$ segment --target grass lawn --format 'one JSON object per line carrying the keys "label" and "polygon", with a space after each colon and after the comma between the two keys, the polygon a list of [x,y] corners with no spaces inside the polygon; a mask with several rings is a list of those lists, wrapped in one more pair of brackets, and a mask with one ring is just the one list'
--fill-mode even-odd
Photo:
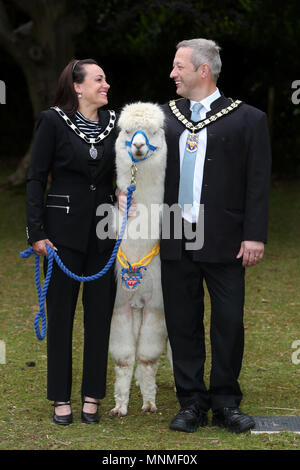
{"label": "grass lawn", "polygon": [[[6,364],[0,364],[0,449],[37,450],[67,449],[120,450],[224,450],[274,450],[283,449],[296,450],[300,448],[300,434],[288,433],[253,435],[249,433],[234,435],[211,425],[192,434],[179,433],[169,430],[169,423],[178,408],[171,371],[166,358],[162,358],[157,377],[158,387],[157,400],[158,410],[156,414],[142,414],[141,409],[142,402],[139,390],[133,382],[128,416],[122,418],[111,418],[108,413],[114,404],[113,393],[114,372],[113,363],[109,361],[107,395],[100,406],[101,420],[98,425],[85,425],[80,422],[80,392],[82,349],[82,306],[78,303],[74,328],[73,390],[72,395],[74,423],[66,427],[55,425],[52,421],[53,408],[46,398],[46,341],[37,340],[33,326],[33,320],[38,310],[38,304],[34,281],[34,257],[24,260],[19,257],[19,252],[26,249],[24,189],[9,190],[1,188],[0,195],[0,338],[6,345]],[[292,362],[292,343],[300,338],[300,295],[299,291],[300,267],[300,192],[299,181],[273,183],[271,195],[270,232],[264,260],[261,264],[247,270],[245,317],[246,339],[243,368],[240,377],[240,382],[244,395],[242,410],[254,416],[300,416],[300,365]],[[207,295],[206,331],[209,331],[209,304]],[[207,350],[208,360],[206,372],[208,378],[210,348],[207,336]],[[0,172],[0,182],[6,177],[8,169]],[[36,366],[30,367],[28,362],[34,362]]]}

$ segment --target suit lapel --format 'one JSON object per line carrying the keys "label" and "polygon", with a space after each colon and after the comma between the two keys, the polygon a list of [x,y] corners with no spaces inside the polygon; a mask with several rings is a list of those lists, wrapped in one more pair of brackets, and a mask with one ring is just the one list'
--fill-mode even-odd
{"label": "suit lapel", "polygon": [[[190,121],[191,117],[190,105],[190,101],[186,99],[181,99],[183,100],[180,100],[176,103],[177,107],[182,114]],[[175,118],[178,125],[178,130],[180,134],[186,129],[184,125],[176,118]]]}
{"label": "suit lapel", "polygon": [[208,112],[207,113],[206,117],[209,117],[218,112],[222,109],[229,106],[231,104],[231,100],[227,98],[222,94],[221,95],[218,99],[217,99],[211,103],[211,110]]}
{"label": "suit lapel", "polygon": [[[180,175],[180,159],[179,142],[180,136],[186,129],[182,122],[175,117],[169,107],[168,113],[170,117],[167,124],[168,128],[167,136],[168,146],[168,152],[169,168],[168,175],[171,176],[172,183],[173,184],[169,186],[168,191],[172,190],[170,189],[177,191],[179,183]],[[190,119],[189,101],[186,99],[180,99],[175,103],[180,112],[188,119]],[[179,196],[177,195],[173,198],[175,199]]]}
{"label": "suit lapel", "polygon": [[180,111],[181,111],[189,120],[191,115],[190,106],[190,101],[186,99],[182,99],[177,102],[177,106]]}
{"label": "suit lapel", "polygon": [[[105,163],[108,158],[111,158],[114,149],[111,149],[110,146],[114,145],[114,144],[113,140],[109,138],[114,131],[115,130],[112,130],[108,137],[103,140],[97,147],[100,156],[100,160],[98,163],[95,177],[96,179],[101,172]],[[105,111],[105,112],[99,110],[98,113],[99,117],[99,121],[101,128],[101,132],[106,128],[108,124],[110,119],[110,116],[109,112]]]}

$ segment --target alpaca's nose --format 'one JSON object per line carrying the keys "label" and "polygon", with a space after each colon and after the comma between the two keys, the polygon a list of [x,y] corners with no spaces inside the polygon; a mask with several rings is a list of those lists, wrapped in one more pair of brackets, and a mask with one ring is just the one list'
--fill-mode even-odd
{"label": "alpaca's nose", "polygon": [[134,142],[134,145],[138,151],[139,150],[144,146],[144,143],[142,142]]}

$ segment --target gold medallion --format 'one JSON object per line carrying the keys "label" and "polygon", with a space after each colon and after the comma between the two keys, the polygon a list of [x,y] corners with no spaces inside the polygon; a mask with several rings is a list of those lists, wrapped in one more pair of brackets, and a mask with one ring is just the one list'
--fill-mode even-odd
{"label": "gold medallion", "polygon": [[192,153],[197,151],[198,147],[199,138],[199,134],[189,133],[186,143],[186,150]]}

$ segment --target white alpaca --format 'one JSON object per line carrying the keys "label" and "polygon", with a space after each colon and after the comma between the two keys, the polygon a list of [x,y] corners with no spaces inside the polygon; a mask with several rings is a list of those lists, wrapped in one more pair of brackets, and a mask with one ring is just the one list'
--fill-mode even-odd
{"label": "white alpaca", "polygon": [[[122,265],[116,260],[117,292],[111,326],[110,345],[110,352],[115,362],[115,407],[111,411],[112,415],[125,416],[127,412],[130,389],[135,362],[137,362],[135,376],[143,397],[142,411],[156,411],[156,374],[160,357],[166,345],[167,334],[164,315],[161,285],[160,258],[158,253],[146,267],[141,283],[136,291],[125,290],[122,286]],[[164,115],[158,106],[151,103],[133,103],[125,107],[120,116],[118,124],[121,131],[116,142],[116,156],[117,186],[122,192],[126,192],[131,180],[132,160],[128,152],[137,160],[136,189],[132,195],[136,204],[136,214],[128,218],[126,234],[121,244],[121,249],[131,265],[138,262],[151,252],[155,243],[159,241],[160,211],[163,202],[166,159],[167,151],[163,127]],[[118,210],[118,229],[120,229],[123,215]],[[148,139],[148,144],[157,148],[153,152],[149,149],[145,135]],[[130,148],[128,142],[132,142]]]}

